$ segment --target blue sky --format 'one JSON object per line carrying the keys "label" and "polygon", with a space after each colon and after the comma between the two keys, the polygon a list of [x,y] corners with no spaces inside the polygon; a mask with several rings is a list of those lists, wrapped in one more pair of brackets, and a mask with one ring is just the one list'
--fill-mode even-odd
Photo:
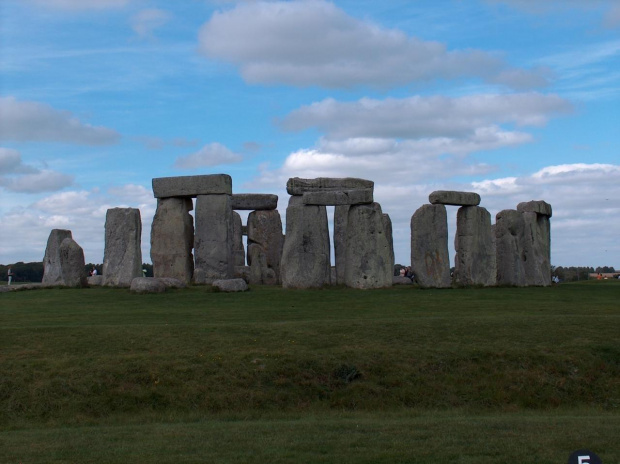
{"label": "blue sky", "polygon": [[[279,2],[182,0],[2,0],[0,10],[0,263],[41,260],[51,228],[69,228],[85,252],[86,262],[103,262],[105,210],[119,206],[140,207],[143,225],[143,258],[149,259],[150,226],[156,204],[151,192],[152,177],[221,173],[232,175],[234,193],[277,193],[283,217],[288,201],[285,187],[288,177],[361,177],[375,181],[375,199],[392,218],[397,262],[409,263],[410,218],[434,190],[478,191],[492,216],[523,201],[543,199],[552,204],[552,264],[620,267],[620,6],[618,0],[340,1],[301,1]],[[450,228],[453,235],[456,208],[449,208]]]}

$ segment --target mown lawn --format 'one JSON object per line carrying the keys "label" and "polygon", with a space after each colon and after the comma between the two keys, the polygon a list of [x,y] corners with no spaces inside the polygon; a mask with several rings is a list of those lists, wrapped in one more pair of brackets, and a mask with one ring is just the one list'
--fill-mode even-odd
{"label": "mown lawn", "polygon": [[606,464],[620,462],[620,282],[595,281],[544,288],[506,288],[429,290],[407,287],[370,291],[335,288],[307,292],[260,286],[241,294],[214,293],[209,287],[194,287],[158,295],[134,295],[122,289],[47,289],[0,294],[0,462],[381,462],[566,462],[571,451],[587,447],[598,453]]}

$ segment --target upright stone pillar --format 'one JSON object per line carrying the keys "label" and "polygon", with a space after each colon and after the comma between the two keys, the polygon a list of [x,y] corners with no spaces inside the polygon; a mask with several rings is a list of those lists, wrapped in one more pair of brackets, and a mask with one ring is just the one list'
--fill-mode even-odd
{"label": "upright stone pillar", "polygon": [[114,208],[107,210],[105,228],[105,245],[103,269],[104,285],[108,286],[129,287],[133,278],[142,276],[141,234],[142,230],[140,212],[137,208]]}
{"label": "upright stone pillar", "polygon": [[456,252],[454,277],[456,285],[465,286],[492,286],[496,284],[496,262],[490,215],[486,209],[478,206],[462,206],[457,213],[457,228],[455,240],[455,248]]}
{"label": "upright stone pillar", "polygon": [[526,284],[537,286],[551,286],[550,236],[550,223],[549,219],[552,215],[552,209],[551,205],[543,201],[530,201],[517,204],[517,210],[523,213],[525,225],[525,243],[524,247],[527,255],[527,260],[525,264]]}
{"label": "upright stone pillar", "polygon": [[60,256],[60,247],[64,239],[68,238],[72,238],[72,234],[70,230],[57,229],[53,229],[49,235],[43,261],[44,272],[42,280],[42,283],[48,285],[62,285],[63,283]]}
{"label": "upright stone pillar", "polygon": [[382,216],[385,235],[388,241],[389,248],[391,261],[390,262],[390,267],[393,276],[393,270],[395,263],[395,258],[393,240],[393,231],[391,218],[388,214],[384,213]]}
{"label": "upright stone pillar", "polygon": [[415,212],[411,219],[411,265],[415,280],[421,287],[430,288],[446,288],[451,286],[450,265],[448,249],[448,238],[447,215],[446,207],[442,204],[424,205]]}
{"label": "upright stone pillar", "polygon": [[526,261],[525,238],[525,224],[523,214],[516,210],[502,210],[496,216],[495,232],[496,244],[497,282],[498,285],[514,286],[526,286],[526,281],[525,265]]}
{"label": "upright stone pillar", "polygon": [[[277,210],[262,210],[251,212],[248,217],[247,227],[248,247],[248,264],[251,268],[252,283],[276,284],[281,282],[281,276],[280,268],[284,239],[280,214]],[[260,247],[260,252],[257,250],[250,254],[250,247]],[[254,256],[261,256],[265,257],[257,260]]]}
{"label": "upright stone pillar", "polygon": [[85,262],[83,249],[71,238],[69,237],[64,239],[60,246],[59,251],[61,267],[62,281],[62,285],[69,287],[87,287],[87,278],[85,268]]}
{"label": "upright stone pillar", "polygon": [[211,283],[215,280],[234,278],[233,227],[233,213],[231,202],[231,195],[223,194],[197,195],[195,219],[195,238],[194,247],[195,259],[194,282],[199,283]]}
{"label": "upright stone pillar", "polygon": [[346,233],[349,209],[351,205],[339,205],[334,207],[334,251],[335,257],[336,283],[340,285],[344,285],[345,281],[346,249]]}
{"label": "upright stone pillar", "polygon": [[286,229],[281,264],[281,275],[283,288],[307,288],[320,287],[330,284],[330,246],[326,206],[304,205],[302,196],[291,196],[286,214]]}
{"label": "upright stone pillar", "polygon": [[193,209],[192,198],[172,197],[157,199],[157,209],[153,221],[151,231],[151,257],[154,277],[172,277],[188,284],[192,278],[194,265],[192,252],[194,239],[193,217],[188,213]]}
{"label": "upright stone pillar", "polygon": [[392,257],[388,239],[385,233],[383,216],[380,205],[376,203],[370,204],[352,205],[349,210],[347,224],[346,245],[345,285],[355,288],[363,289],[388,287],[392,285],[392,276],[393,272]]}
{"label": "upright stone pillar", "polygon": [[246,255],[243,243],[243,229],[242,220],[240,214],[234,211],[233,212],[233,244],[234,264],[237,268],[237,266],[245,266],[246,262]]}

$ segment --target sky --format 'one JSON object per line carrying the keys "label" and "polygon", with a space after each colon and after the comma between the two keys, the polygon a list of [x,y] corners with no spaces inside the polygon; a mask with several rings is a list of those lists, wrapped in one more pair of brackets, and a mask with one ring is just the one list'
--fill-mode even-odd
{"label": "sky", "polygon": [[[150,262],[150,228],[156,205],[151,186],[151,178],[224,173],[232,176],[234,193],[277,193],[283,222],[289,197],[285,188],[289,177],[358,177],[375,181],[375,199],[392,219],[396,262],[410,264],[410,218],[434,190],[475,191],[494,222],[496,213],[524,201],[544,200],[551,204],[551,264],[558,266],[620,266],[620,0],[344,0],[340,1],[112,0],[0,0],[0,263],[41,261],[51,229],[70,229],[89,263],[103,262],[105,214],[110,207],[135,207],[141,211],[143,261]],[[451,252],[457,207],[448,207]]]}

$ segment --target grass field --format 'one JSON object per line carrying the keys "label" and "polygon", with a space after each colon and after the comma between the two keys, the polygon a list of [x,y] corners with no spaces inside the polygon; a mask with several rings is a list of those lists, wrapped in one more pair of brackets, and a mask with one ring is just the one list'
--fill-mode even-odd
{"label": "grass field", "polygon": [[370,291],[336,288],[295,292],[274,287],[256,287],[242,294],[215,293],[208,287],[196,287],[155,295],[134,295],[123,289],[48,289],[0,294],[0,463],[171,462],[276,462],[565,463],[571,451],[589,447],[607,464],[620,462],[620,281],[591,281],[544,288],[506,288],[429,290],[407,287]]}

